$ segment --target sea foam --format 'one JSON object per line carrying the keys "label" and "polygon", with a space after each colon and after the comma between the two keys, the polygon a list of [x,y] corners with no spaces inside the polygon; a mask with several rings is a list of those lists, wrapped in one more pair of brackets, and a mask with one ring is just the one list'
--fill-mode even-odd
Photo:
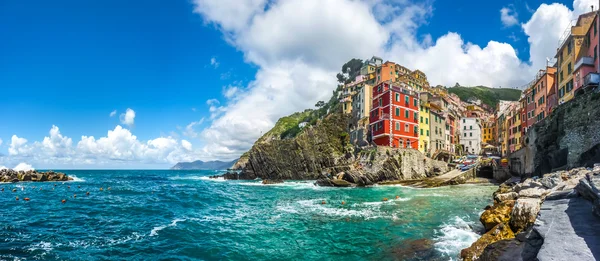
{"label": "sea foam", "polygon": [[437,250],[449,258],[458,259],[458,256],[461,250],[468,247],[480,237],[471,227],[472,223],[464,220],[463,218],[456,216],[448,222],[444,224],[439,231],[436,231],[438,235],[435,239],[436,243],[434,245]]}

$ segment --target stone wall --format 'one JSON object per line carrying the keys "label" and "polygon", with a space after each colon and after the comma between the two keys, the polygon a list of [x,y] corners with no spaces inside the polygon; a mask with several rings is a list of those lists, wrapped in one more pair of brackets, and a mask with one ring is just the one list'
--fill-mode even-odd
{"label": "stone wall", "polygon": [[580,96],[560,106],[548,117],[531,128],[525,138],[525,145],[523,149],[510,155],[511,166],[517,162],[520,166],[518,174],[526,176],[538,176],[555,171],[580,167],[591,167],[595,163],[600,162],[600,105],[600,94],[591,92]]}

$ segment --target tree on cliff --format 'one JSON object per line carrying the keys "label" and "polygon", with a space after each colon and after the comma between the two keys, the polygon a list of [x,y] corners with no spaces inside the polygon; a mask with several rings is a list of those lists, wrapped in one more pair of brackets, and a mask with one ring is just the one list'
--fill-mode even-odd
{"label": "tree on cliff", "polygon": [[341,73],[338,73],[336,76],[339,83],[349,83],[353,81],[359,74],[361,68],[363,64],[363,60],[354,58],[342,65]]}

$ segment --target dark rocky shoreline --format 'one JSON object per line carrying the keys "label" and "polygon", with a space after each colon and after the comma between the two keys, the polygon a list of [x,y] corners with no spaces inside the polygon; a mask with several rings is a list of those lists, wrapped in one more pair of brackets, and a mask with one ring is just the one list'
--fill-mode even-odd
{"label": "dark rocky shoreline", "polygon": [[35,182],[58,181],[69,181],[74,179],[64,173],[51,171],[45,172],[39,172],[35,170],[21,171],[17,171],[10,169],[0,169],[0,182],[10,182],[14,183],[19,182]]}

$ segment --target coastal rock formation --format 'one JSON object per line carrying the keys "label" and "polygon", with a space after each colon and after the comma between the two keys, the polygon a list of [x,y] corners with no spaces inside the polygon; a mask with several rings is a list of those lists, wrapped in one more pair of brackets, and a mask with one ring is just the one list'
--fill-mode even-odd
{"label": "coastal rock formation", "polygon": [[63,173],[57,173],[53,171],[43,172],[38,172],[34,170],[24,171],[17,171],[10,169],[0,169],[0,182],[11,182],[30,181],[34,182],[55,181],[65,181],[74,180]]}
{"label": "coastal rock formation", "polygon": [[338,113],[333,113],[324,118],[319,124],[307,128],[295,137],[288,139],[262,139],[255,143],[251,150],[244,154],[233,168],[242,170],[238,173],[231,172],[222,176],[226,179],[244,179],[249,180],[259,178],[265,180],[317,180],[316,185],[345,187],[350,186],[366,186],[385,181],[419,179],[438,175],[447,172],[448,168],[446,163],[429,159],[417,150],[380,147],[371,147],[358,149],[350,145],[348,135],[345,129],[348,125],[349,117]]}
{"label": "coastal rock formation", "polygon": [[[485,209],[480,220],[489,231],[470,247],[462,251],[461,256],[467,260],[594,260],[600,258],[600,206],[600,166],[593,169],[579,168],[570,170],[551,173],[541,178],[529,179],[516,183],[511,179],[502,184],[494,195],[494,205]],[[502,228],[497,227],[503,224]]]}

